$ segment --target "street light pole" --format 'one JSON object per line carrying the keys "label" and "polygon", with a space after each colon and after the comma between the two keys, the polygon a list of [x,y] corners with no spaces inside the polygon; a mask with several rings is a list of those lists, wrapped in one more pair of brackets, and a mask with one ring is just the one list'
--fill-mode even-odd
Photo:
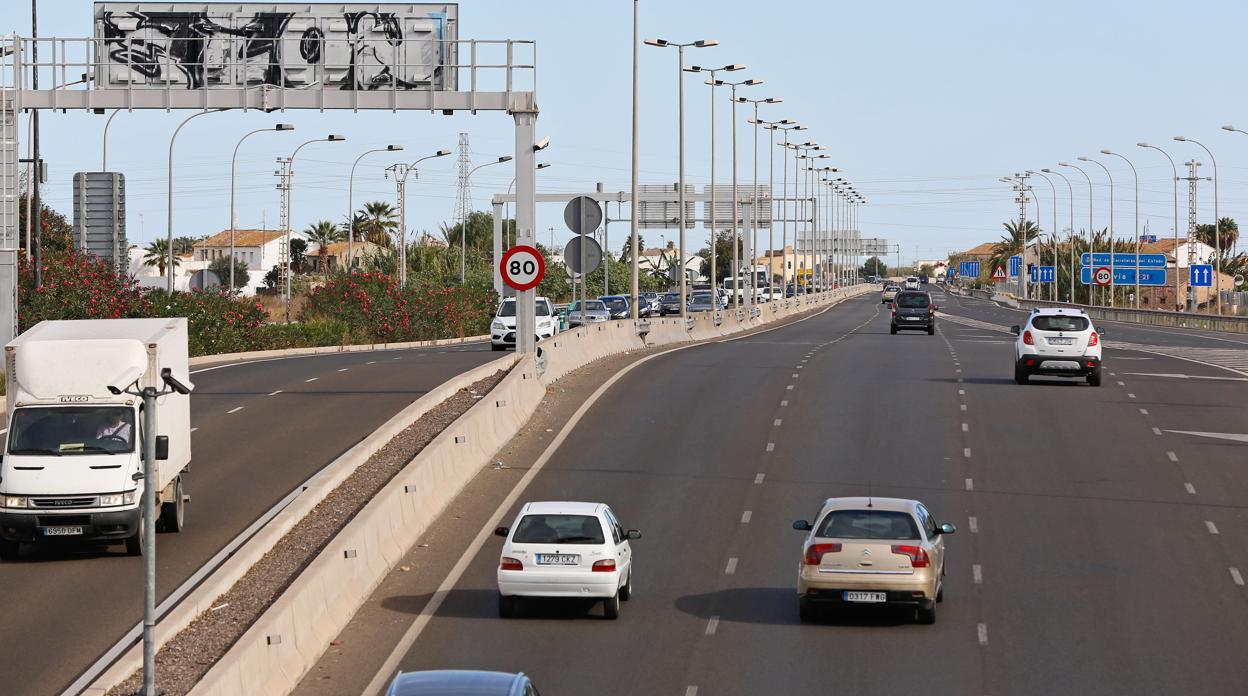
{"label": "street light pole", "polygon": [[236,287],[235,279],[235,241],[237,224],[235,210],[236,159],[239,150],[244,141],[252,135],[262,132],[277,132],[294,130],[294,125],[278,123],[272,128],[257,129],[243,135],[239,140],[234,149],[231,161],[230,190],[230,242],[229,255],[230,263],[228,291],[232,296]]}
{"label": "street light pole", "polygon": [[286,248],[285,290],[285,323],[291,323],[291,278],[293,271],[291,248],[291,231],[293,215],[293,183],[294,173],[293,164],[296,156],[303,147],[316,142],[341,142],[346,140],[344,135],[331,134],[326,137],[309,140],[303,143],[296,148],[286,162],[288,174],[286,180],[287,205],[284,235]]}
{"label": "street light pole", "polygon": [[[759,129],[760,124],[758,108],[760,104],[769,104],[782,103],[782,99],[774,97],[759,99],[750,99],[746,97],[739,97],[738,102],[754,104],[754,118],[750,121],[754,126],[753,175],[753,188],[752,197],[753,203],[751,210],[753,216],[750,265],[750,288],[751,294],[749,307],[757,298],[757,272],[755,268],[755,262],[758,257],[759,214],[758,161],[758,151]],[[734,132],[736,126],[734,122]]]}
{"label": "street light pole", "polygon": [[1076,282],[1075,267],[1075,255],[1074,240],[1075,236],[1074,227],[1073,189],[1070,181],[1064,174],[1045,168],[1040,171],[1061,177],[1068,187],[1069,199],[1069,203],[1070,225],[1068,237],[1070,246],[1070,279],[1069,302],[1074,305],[1074,290]]}
{"label": "street light pole", "polygon": [[[173,149],[177,136],[182,128],[193,119],[206,114],[220,112],[226,109],[213,109],[200,111],[190,115],[179,124],[171,136],[168,151],[167,186],[167,239],[166,290],[170,295],[174,289],[174,274],[173,225]],[[37,160],[35,164],[36,169],[33,181],[37,181],[39,176],[38,170],[39,164]],[[38,209],[38,203],[34,206]]]}
{"label": "street light pole", "polygon": [[349,176],[348,199],[348,214],[346,218],[347,234],[347,272],[349,273],[354,263],[353,243],[355,234],[353,199],[353,180],[356,167],[365,156],[376,152],[399,151],[403,150],[403,145],[389,145],[384,148],[370,149],[361,154],[354,160]]}
{"label": "street light pole", "polygon": [[1114,223],[1114,185],[1111,171],[1103,163],[1085,156],[1078,156],[1079,160],[1096,164],[1104,170],[1109,180],[1109,253],[1111,273],[1111,281],[1108,287],[1109,293],[1109,299],[1107,306],[1111,307],[1115,306],[1116,274],[1116,251],[1114,247],[1115,242]]}
{"label": "street light pole", "polygon": [[1191,142],[1202,148],[1210,157],[1213,167],[1214,199],[1214,218],[1213,233],[1215,252],[1215,259],[1216,267],[1214,276],[1215,290],[1215,308],[1218,315],[1222,315],[1222,304],[1220,278],[1221,277],[1222,259],[1220,240],[1219,195],[1218,191],[1219,185],[1218,169],[1216,159],[1211,150],[1202,143],[1183,136],[1175,136],[1174,140],[1184,142]]}
{"label": "street light pole", "polygon": [[1175,296],[1175,307],[1180,306],[1180,281],[1178,249],[1179,245],[1179,211],[1178,184],[1179,180],[1177,166],[1171,156],[1163,149],[1145,142],[1138,142],[1137,147],[1153,149],[1162,153],[1172,166],[1173,202],[1174,224],[1173,230],[1175,263],[1175,276],[1174,280]]}
{"label": "street light pole", "polygon": [[101,172],[107,171],[108,134],[113,118],[123,109],[118,108],[113,110],[107,119],[103,129],[102,140],[102,153]]}
{"label": "street light pole", "polygon": [[1056,203],[1057,197],[1057,193],[1055,185],[1051,179],[1043,173],[1036,171],[1028,170],[1028,173],[1040,176],[1048,182],[1052,190],[1052,202],[1053,200],[1052,213],[1053,225],[1050,231],[1050,238],[1053,242],[1054,248],[1054,282],[1052,290],[1052,299],[1056,302],[1058,298],[1057,293],[1058,278],[1057,269],[1057,234],[1058,230],[1057,223],[1057,207]]}
{"label": "street light pole", "polygon": [[[466,282],[466,239],[469,220],[466,216],[461,222],[460,234],[461,238],[461,266],[460,283],[462,287]],[[512,155],[499,156],[495,161],[475,167],[465,176],[466,189],[473,173],[482,168],[507,162],[512,160]],[[405,252],[406,230],[401,230],[402,246],[405,260]],[[450,151],[439,151],[440,152],[431,157],[445,156]],[[471,207],[471,201],[468,206]]]}
{"label": "street light pole", "polygon": [[[639,170],[638,129],[639,115],[639,0],[633,1],[632,67],[631,138],[631,159],[630,166],[631,188],[630,211],[631,254],[630,287],[631,291],[630,302],[631,319],[636,327],[639,317],[639,258],[641,251],[639,247],[639,217],[638,204]],[[552,232],[552,248],[550,254],[554,254]]]}
{"label": "street light pole", "polygon": [[1141,245],[1139,223],[1139,184],[1138,173],[1132,162],[1123,155],[1103,148],[1100,153],[1107,155],[1115,156],[1125,161],[1133,172],[1135,197],[1134,199],[1135,207],[1135,263],[1136,267],[1135,276],[1135,287],[1134,308],[1138,310],[1140,306],[1140,280],[1141,270],[1139,266]]}
{"label": "street light pole", "polygon": [[[1088,240],[1088,248],[1090,256],[1090,262],[1095,251],[1093,244],[1093,183],[1091,178],[1086,171],[1076,165],[1070,164],[1066,162],[1059,162],[1059,166],[1071,168],[1080,172],[1086,178],[1088,185],[1088,226],[1087,230]],[[1089,306],[1095,306],[1093,290],[1094,284],[1088,283],[1088,302]],[[1089,271],[1093,271],[1089,262]]]}

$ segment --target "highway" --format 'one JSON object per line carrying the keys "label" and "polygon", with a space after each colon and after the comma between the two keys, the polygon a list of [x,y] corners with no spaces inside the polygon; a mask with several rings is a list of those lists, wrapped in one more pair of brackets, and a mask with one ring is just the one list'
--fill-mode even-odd
{"label": "highway", "polygon": [[[191,370],[196,389],[192,399],[193,463],[185,488],[193,499],[187,508],[187,528],[180,534],[162,534],[157,537],[158,601],[190,577],[212,556],[293,489],[413,401],[452,376],[498,357],[485,342],[406,350],[344,353],[221,364]],[[28,547],[21,562],[0,564],[0,583],[8,596],[0,625],[0,673],[5,674],[3,693],[41,695],[58,693],[142,618],[142,565],[139,558],[126,557],[121,545],[82,547]]]}
{"label": "highway", "polygon": [[[400,669],[473,668],[527,672],[544,694],[670,695],[843,693],[848,694],[1248,694],[1248,587],[1248,509],[1246,385],[1232,371],[1149,352],[1106,348],[1106,382],[1100,389],[1041,377],[1026,387],[1012,383],[1012,337],[1002,332],[1023,314],[935,292],[943,316],[937,334],[889,334],[887,312],[871,294],[803,322],[735,341],[715,342],[661,356],[623,377],[594,404],[519,499],[605,501],[645,538],[635,542],[635,594],[615,623],[577,605],[546,605],[512,621],[497,618],[495,574],[501,540],[468,551],[467,570],[401,660]],[[906,496],[924,501],[938,520],[959,527],[948,541],[948,581],[935,626],[914,625],[904,613],[870,610],[831,615],[819,624],[799,624],[794,586],[802,536],[790,523],[813,515],[823,498],[854,495]],[[1186,332],[1113,325],[1111,340],[1197,350],[1218,341]],[[392,646],[370,646],[368,675],[332,675],[341,694],[369,681]]]}

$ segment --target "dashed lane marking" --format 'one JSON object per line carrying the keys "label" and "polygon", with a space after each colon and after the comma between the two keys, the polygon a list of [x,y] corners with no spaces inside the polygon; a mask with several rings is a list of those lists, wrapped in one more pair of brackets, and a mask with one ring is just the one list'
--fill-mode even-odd
{"label": "dashed lane marking", "polygon": [[1170,461],[1176,463],[1179,461],[1176,453],[1172,451],[1167,451],[1166,454]]}
{"label": "dashed lane marking", "polygon": [[973,479],[969,477],[965,479],[965,489],[968,491],[972,491],[974,488]]}
{"label": "dashed lane marking", "polygon": [[754,483],[757,485],[762,484],[765,478],[765,473],[758,473],[755,478]]}
{"label": "dashed lane marking", "polygon": [[1245,584],[1242,576],[1239,570],[1232,566],[1229,570],[1231,576],[1235,584],[1239,586],[1243,586]]}
{"label": "dashed lane marking", "polygon": [[968,519],[968,525],[971,533],[978,533],[978,521],[976,516],[970,516]]}
{"label": "dashed lane marking", "polygon": [[1185,489],[1188,494],[1195,495],[1196,493],[1194,486],[1189,482],[1184,484]]}
{"label": "dashed lane marking", "polygon": [[968,448],[964,448],[964,457],[967,458],[971,457],[971,448],[967,447]]}
{"label": "dashed lane marking", "polygon": [[349,370],[349,368],[342,368],[337,370],[339,372],[345,372]]}
{"label": "dashed lane marking", "polygon": [[965,394],[965,390],[963,389],[959,389],[958,391],[959,395],[964,396]]}
{"label": "dashed lane marking", "polygon": [[227,414],[232,414],[237,412],[243,410],[244,406],[239,406],[227,411]]}
{"label": "dashed lane marking", "polygon": [[961,428],[964,433],[969,431],[969,424],[965,422],[961,424]]}
{"label": "dashed lane marking", "polygon": [[698,687],[694,685],[691,685],[686,688],[685,696],[697,696],[698,691]]}
{"label": "dashed lane marking", "polygon": [[977,631],[978,641],[981,646],[986,646],[988,643],[988,638],[987,627],[985,623],[979,623],[977,626]]}
{"label": "dashed lane marking", "polygon": [[735,556],[731,558],[729,558],[725,569],[725,575],[734,575],[738,564],[738,560]]}
{"label": "dashed lane marking", "polygon": [[320,378],[314,377],[305,380],[305,383],[308,383],[313,382],[318,380]]}
{"label": "dashed lane marking", "polygon": [[773,442],[769,442],[766,446],[766,452],[770,452],[774,451],[775,447],[775,443]]}
{"label": "dashed lane marking", "polygon": [[794,379],[795,379],[799,378],[800,374],[798,373],[792,373],[791,377]]}
{"label": "dashed lane marking", "polygon": [[274,396],[280,394],[283,390],[278,389],[268,394],[268,396]]}
{"label": "dashed lane marking", "polygon": [[1128,393],[1128,397],[1132,399],[1135,399],[1136,397],[1137,396],[1133,393]]}
{"label": "dashed lane marking", "polygon": [[1214,522],[1210,521],[1205,521],[1205,524],[1209,533],[1212,535],[1218,535],[1219,531],[1217,527]]}
{"label": "dashed lane marking", "polygon": [[781,407],[787,407],[789,404],[788,400],[783,400],[779,403]]}
{"label": "dashed lane marking", "polygon": [[750,522],[752,518],[752,510],[747,510],[743,512],[741,519],[741,523],[746,524]]}
{"label": "dashed lane marking", "polygon": [[792,390],[794,389],[794,385],[791,384],[786,386],[786,390]]}
{"label": "dashed lane marking", "polygon": [[1125,382],[1120,380],[1116,382],[1118,386],[1125,386]]}
{"label": "dashed lane marking", "polygon": [[[194,432],[198,430],[200,428],[196,427],[192,427],[189,432]],[[7,431],[7,429],[3,431],[0,431],[0,435]]]}
{"label": "dashed lane marking", "polygon": [[973,580],[974,584],[978,585],[982,584],[983,579],[982,572],[982,568],[980,564],[972,564],[972,570]]}
{"label": "dashed lane marking", "polygon": [[1153,427],[1152,430],[1155,435],[1159,436],[1163,435],[1161,429],[1157,427]]}
{"label": "dashed lane marking", "polygon": [[773,420],[773,427],[778,427],[782,425],[782,419],[778,419],[778,418]]}
{"label": "dashed lane marking", "polygon": [[967,412],[967,405],[965,404],[961,404],[960,406],[960,410],[965,412],[966,410]]}
{"label": "dashed lane marking", "polygon": [[1147,409],[1140,408],[1139,410],[1142,416],[1143,415],[1149,415],[1149,413]]}
{"label": "dashed lane marking", "polygon": [[719,616],[712,616],[709,620],[705,631],[705,635],[712,636],[716,634],[720,619]]}

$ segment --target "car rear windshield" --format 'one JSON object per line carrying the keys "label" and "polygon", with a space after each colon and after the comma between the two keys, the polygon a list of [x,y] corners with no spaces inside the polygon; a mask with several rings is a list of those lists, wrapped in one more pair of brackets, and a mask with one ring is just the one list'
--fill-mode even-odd
{"label": "car rear windshield", "polygon": [[571,544],[605,544],[602,526],[597,517],[589,515],[549,514],[531,514],[522,518],[514,533],[512,541],[516,543]]}
{"label": "car rear windshield", "polygon": [[[516,304],[515,300],[505,300],[499,306],[496,317],[512,317],[516,316]],[[551,316],[551,309],[548,299],[541,301],[537,301],[535,307],[535,312],[536,316]]]}
{"label": "car rear windshield", "polygon": [[1070,315],[1037,315],[1032,320],[1033,328],[1043,331],[1074,332],[1084,331],[1089,327],[1090,323],[1086,317]]}
{"label": "car rear windshield", "polygon": [[612,297],[610,298],[604,298],[602,302],[613,311],[618,312],[628,309],[628,303],[624,298],[616,297]]}
{"label": "car rear windshield", "polygon": [[680,298],[679,293],[665,293],[662,297],[662,302],[674,302],[678,303]]}
{"label": "car rear windshield", "polygon": [[[585,311],[605,311],[605,306],[602,301],[594,300],[589,300],[585,302]],[[581,308],[579,300],[570,307],[570,311],[579,311]]]}
{"label": "car rear windshield", "polygon": [[927,308],[930,304],[930,299],[926,294],[920,293],[899,293],[895,300],[899,307],[906,308]]}
{"label": "car rear windshield", "polygon": [[910,540],[919,539],[919,531],[912,516],[905,512],[878,510],[837,510],[828,514],[818,532],[818,537],[847,539]]}

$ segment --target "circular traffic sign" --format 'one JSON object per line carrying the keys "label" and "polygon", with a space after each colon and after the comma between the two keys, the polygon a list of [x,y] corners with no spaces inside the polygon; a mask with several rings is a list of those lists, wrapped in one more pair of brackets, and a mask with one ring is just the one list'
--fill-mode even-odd
{"label": "circular traffic sign", "polygon": [[1094,270],[1094,281],[1097,286],[1107,286],[1111,284],[1113,279],[1113,275],[1112,270],[1108,267],[1099,267]]}
{"label": "circular traffic sign", "polygon": [[530,290],[538,285],[544,276],[545,270],[545,263],[542,255],[534,246],[520,245],[511,248],[504,254],[500,262],[500,271],[503,281],[510,287],[518,291]]}

